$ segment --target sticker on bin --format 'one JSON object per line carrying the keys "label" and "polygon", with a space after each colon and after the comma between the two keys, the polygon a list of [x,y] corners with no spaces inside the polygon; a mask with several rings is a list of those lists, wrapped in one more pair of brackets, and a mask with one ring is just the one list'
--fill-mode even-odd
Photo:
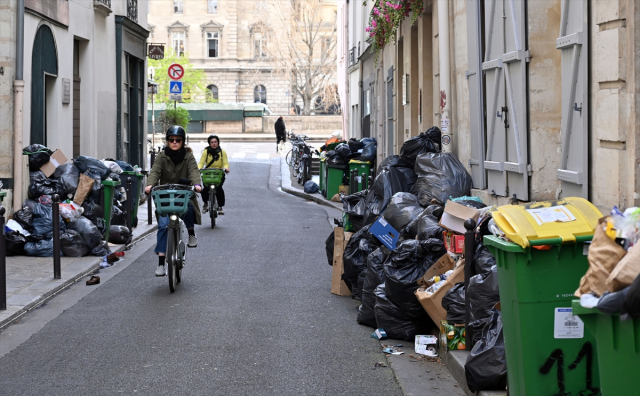
{"label": "sticker on bin", "polygon": [[546,223],[563,222],[561,223],[575,221],[576,217],[566,208],[560,205],[561,206],[555,206],[544,208],[531,209],[527,209],[527,212],[534,218],[538,225],[542,225]]}
{"label": "sticker on bin", "polygon": [[554,327],[554,339],[560,339],[575,338],[580,339],[584,337],[584,323],[578,316],[574,316],[572,312],[572,308],[568,307],[566,308],[555,308]]}

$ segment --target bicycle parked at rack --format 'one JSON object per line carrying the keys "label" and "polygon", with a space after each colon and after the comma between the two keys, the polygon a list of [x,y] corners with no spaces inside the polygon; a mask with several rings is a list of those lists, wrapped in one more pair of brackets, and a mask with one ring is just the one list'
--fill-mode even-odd
{"label": "bicycle parked at rack", "polygon": [[195,187],[179,184],[164,184],[166,185],[157,186],[152,189],[151,194],[155,204],[156,210],[159,216],[169,216],[169,222],[167,229],[166,264],[170,291],[175,292],[177,284],[181,282],[182,274],[182,270],[186,262],[187,246],[189,238],[188,232],[185,224],[181,217],[185,215],[189,209],[189,204],[191,199],[195,193]]}
{"label": "bicycle parked at rack", "polygon": [[205,187],[210,187],[209,192],[209,212],[211,223],[211,228],[215,227],[219,209],[218,203],[216,199],[216,187],[221,184],[224,176],[224,169],[216,168],[205,168],[200,170],[202,181]]}

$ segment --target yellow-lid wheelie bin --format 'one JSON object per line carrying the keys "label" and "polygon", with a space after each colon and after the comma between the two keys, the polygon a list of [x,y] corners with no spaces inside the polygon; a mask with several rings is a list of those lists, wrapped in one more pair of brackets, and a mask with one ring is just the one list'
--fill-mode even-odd
{"label": "yellow-lid wheelie bin", "polygon": [[594,336],[584,328],[584,324],[572,311],[573,295],[589,266],[587,259],[588,243],[592,239],[598,220],[602,215],[595,206],[581,198],[567,198],[562,200],[524,205],[513,205],[503,206],[493,213],[494,221],[510,241],[493,236],[484,236],[484,243],[496,258],[505,345],[509,394],[513,396],[592,395],[599,395],[599,376]]}

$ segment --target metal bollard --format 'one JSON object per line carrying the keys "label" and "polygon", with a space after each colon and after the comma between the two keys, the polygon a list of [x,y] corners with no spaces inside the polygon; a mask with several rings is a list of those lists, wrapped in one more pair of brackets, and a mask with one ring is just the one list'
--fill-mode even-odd
{"label": "metal bollard", "polygon": [[362,190],[364,190],[368,189],[367,181],[367,177],[365,173],[363,171],[362,176]]}
{"label": "metal bollard", "polygon": [[358,177],[357,170],[355,170],[355,169],[351,171],[350,178],[350,192],[351,194],[355,194],[356,193],[358,189],[358,185],[357,178]]}
{"label": "metal bollard", "polygon": [[6,297],[6,251],[5,228],[5,222],[4,215],[6,211],[4,207],[0,206],[0,310],[7,310]]}
{"label": "metal bollard", "polygon": [[[470,278],[475,275],[475,269],[473,261],[475,250],[475,233],[476,221],[472,219],[468,219],[463,223],[466,230],[464,243],[465,265],[464,271],[465,275],[464,279],[465,291],[465,323],[467,327],[470,322],[470,308],[469,295],[467,292]],[[466,327],[465,348],[469,352],[472,348],[473,331]]]}
{"label": "metal bollard", "polygon": [[127,201],[126,199],[126,225],[132,235],[133,232],[132,227],[132,205],[133,201],[132,192],[132,179],[128,177],[127,181],[126,186]]}
{"label": "metal bollard", "polygon": [[60,198],[58,194],[53,194],[52,212],[53,234],[53,259],[54,275],[54,279],[61,279],[60,244],[60,215],[59,208]]}
{"label": "metal bollard", "polygon": [[[152,225],[153,220],[152,218],[153,206],[152,199],[151,195],[149,195],[148,200],[148,225]],[[156,154],[155,149],[152,148],[150,152],[151,157],[150,164],[150,169],[152,168],[155,161],[155,156]]]}

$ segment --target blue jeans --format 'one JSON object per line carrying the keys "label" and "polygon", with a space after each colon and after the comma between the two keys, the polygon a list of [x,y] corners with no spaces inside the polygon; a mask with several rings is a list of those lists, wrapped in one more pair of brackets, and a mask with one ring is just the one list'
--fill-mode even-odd
{"label": "blue jeans", "polygon": [[[157,244],[155,250],[154,250],[156,254],[161,253],[166,254],[167,238],[168,231],[167,229],[169,222],[169,216],[159,216],[158,221]],[[195,224],[195,210],[192,204],[189,204],[189,208],[186,214],[181,217],[184,222],[187,229],[193,229]]]}

